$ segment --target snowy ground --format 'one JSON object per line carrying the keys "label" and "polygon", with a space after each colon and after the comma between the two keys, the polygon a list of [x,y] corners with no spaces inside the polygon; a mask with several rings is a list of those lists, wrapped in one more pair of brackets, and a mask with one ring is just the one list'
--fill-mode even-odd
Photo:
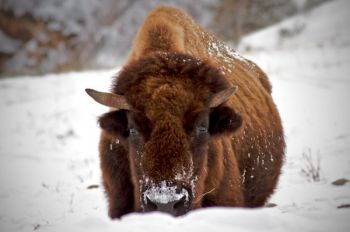
{"label": "snowy ground", "polygon": [[[110,78],[117,70],[73,73],[40,77],[27,77],[0,80],[0,231],[141,231],[187,231],[191,230],[210,231],[350,231],[350,208],[337,208],[342,205],[350,204],[350,182],[340,186],[331,185],[333,181],[342,178],[350,179],[350,103],[350,31],[347,25],[350,20],[347,10],[350,6],[349,1],[344,0],[326,3],[309,14],[294,18],[245,38],[241,47],[251,47],[251,52],[244,54],[259,64],[270,76],[273,86],[273,94],[283,119],[288,147],[286,161],[277,191],[270,200],[276,207],[253,210],[216,208],[194,211],[183,217],[175,218],[158,213],[144,215],[132,214],[111,222],[107,217],[106,203],[100,184],[100,174],[97,147],[99,131],[95,122],[96,117],[107,110],[86,96],[84,88],[91,87],[101,90],[108,90]],[[301,171],[307,169],[308,163],[302,154],[311,155],[313,165],[320,159],[320,181],[311,181]],[[295,36],[281,38],[281,28],[292,31],[300,27],[294,25],[305,25]]]}

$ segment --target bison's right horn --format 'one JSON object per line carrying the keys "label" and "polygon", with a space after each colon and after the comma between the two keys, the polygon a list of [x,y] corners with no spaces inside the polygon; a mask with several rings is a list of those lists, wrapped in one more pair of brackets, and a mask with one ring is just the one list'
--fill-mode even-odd
{"label": "bison's right horn", "polygon": [[91,97],[97,102],[101,104],[106,106],[115,108],[120,109],[130,110],[131,107],[130,106],[126,100],[124,96],[110,93],[102,92],[97,91],[92,89],[85,89],[86,93]]}

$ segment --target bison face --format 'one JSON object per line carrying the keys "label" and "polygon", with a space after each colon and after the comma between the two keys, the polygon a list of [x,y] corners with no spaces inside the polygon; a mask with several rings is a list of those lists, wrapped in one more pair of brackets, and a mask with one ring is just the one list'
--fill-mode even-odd
{"label": "bison face", "polygon": [[[210,165],[210,148],[217,137],[224,133],[232,133],[240,127],[242,122],[241,117],[230,108],[221,104],[233,94],[235,89],[231,88],[215,95],[201,109],[188,107],[179,113],[171,109],[142,111],[135,110],[128,107],[102,115],[99,120],[101,128],[116,138],[117,143],[127,151],[134,190],[134,196],[135,208],[147,212],[156,210],[169,213],[175,216],[183,215],[193,208],[200,208],[205,188],[205,183]],[[105,102],[109,95],[99,99],[93,98],[104,105],[110,105]],[[127,102],[118,96],[115,101],[123,103]]]}

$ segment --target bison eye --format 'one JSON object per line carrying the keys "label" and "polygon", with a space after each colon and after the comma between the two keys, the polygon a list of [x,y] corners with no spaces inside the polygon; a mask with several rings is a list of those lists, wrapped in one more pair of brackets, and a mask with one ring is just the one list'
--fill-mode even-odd
{"label": "bison eye", "polygon": [[129,135],[134,136],[138,134],[138,130],[134,128],[130,128],[129,131]]}
{"label": "bison eye", "polygon": [[200,126],[201,127],[197,127],[196,130],[196,135],[198,136],[204,134],[205,134],[209,131],[208,130],[206,127]]}

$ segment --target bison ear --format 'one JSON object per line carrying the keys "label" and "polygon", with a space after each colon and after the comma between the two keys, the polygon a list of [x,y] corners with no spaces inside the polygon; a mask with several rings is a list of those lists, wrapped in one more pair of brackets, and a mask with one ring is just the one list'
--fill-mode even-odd
{"label": "bison ear", "polygon": [[109,107],[113,107],[117,109],[121,109],[130,110],[130,108],[131,108],[126,99],[124,96],[111,93],[100,92],[92,89],[85,89],[86,93],[97,102],[101,104]]}
{"label": "bison ear", "polygon": [[226,106],[221,106],[213,108],[210,110],[209,121],[209,131],[210,135],[219,135],[225,133],[232,133],[238,130],[241,126],[243,121],[240,115],[238,114],[232,109]]}
{"label": "bison ear", "polygon": [[127,130],[128,122],[127,117],[126,110],[117,110],[119,111],[114,111],[103,114],[98,120],[98,122],[101,128],[102,129],[106,131],[110,134],[113,135],[117,135],[125,137],[127,136]]}

